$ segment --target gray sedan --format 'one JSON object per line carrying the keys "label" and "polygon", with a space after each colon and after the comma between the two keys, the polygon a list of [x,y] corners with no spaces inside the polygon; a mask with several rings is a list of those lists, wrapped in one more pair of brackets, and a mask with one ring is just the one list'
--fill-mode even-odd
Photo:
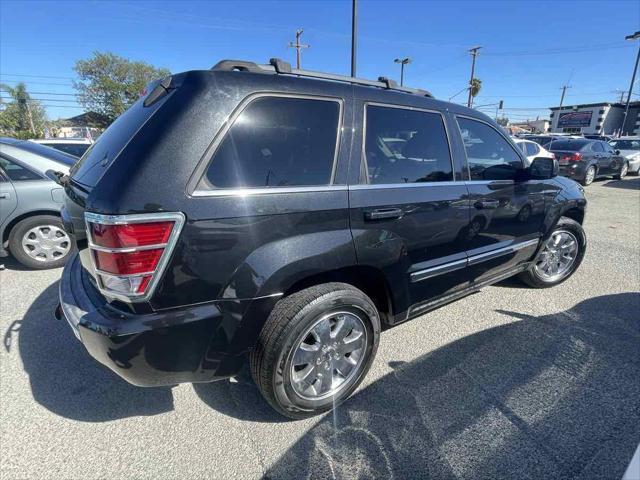
{"label": "gray sedan", "polygon": [[[0,256],[6,256],[10,252],[14,258],[27,267],[41,269],[59,267],[65,263],[74,247],[73,242],[64,230],[60,218],[60,209],[62,205],[63,189],[45,174],[47,170],[55,170],[67,173],[69,167],[48,157],[22,149],[16,144],[8,145],[4,141],[0,141],[0,237],[2,241],[0,245]],[[48,147],[36,146],[45,149],[43,153],[47,153]]]}

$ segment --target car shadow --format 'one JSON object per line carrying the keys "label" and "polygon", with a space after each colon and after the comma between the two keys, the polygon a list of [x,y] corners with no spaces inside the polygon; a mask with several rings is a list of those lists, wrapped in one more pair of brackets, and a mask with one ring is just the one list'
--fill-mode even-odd
{"label": "car shadow", "polygon": [[34,271],[34,269],[29,268],[21,264],[11,256],[0,258],[0,265],[3,265],[5,269],[9,270],[20,271]]}
{"label": "car shadow", "polygon": [[394,371],[361,391],[326,416],[285,453],[266,473],[268,479],[319,478],[427,478],[450,479],[621,478],[637,446],[640,421],[640,355],[640,293],[623,293],[587,299],[566,312],[536,317],[513,311],[498,311],[512,322],[465,337],[408,363],[390,363]]}
{"label": "car shadow", "polygon": [[4,333],[3,343],[5,350],[11,352],[17,340],[18,350],[25,370],[28,374],[33,397],[40,404],[54,413],[71,419],[89,422],[99,422],[134,416],[153,415],[173,410],[173,399],[171,388],[143,388],[132,386],[90,357],[64,320],[57,320],[53,314],[58,302],[58,281],[39,294],[22,319],[14,321]]}
{"label": "car shadow", "polygon": [[626,177],[621,180],[610,180],[603,184],[604,187],[612,188],[627,189],[636,190],[640,190],[640,177]]}

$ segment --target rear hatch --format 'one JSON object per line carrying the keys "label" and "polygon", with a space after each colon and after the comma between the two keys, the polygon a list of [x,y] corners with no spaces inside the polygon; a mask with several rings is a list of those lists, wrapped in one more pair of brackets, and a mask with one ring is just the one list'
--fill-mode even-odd
{"label": "rear hatch", "polygon": [[[97,140],[85,153],[70,171],[69,178],[65,185],[65,203],[62,214],[64,224],[67,230],[75,237],[83,266],[93,276],[95,275],[87,246],[86,234],[84,217],[85,205],[92,191],[133,137],[137,134],[163,103],[156,93],[154,101],[150,104],[149,100],[159,88],[160,80],[152,83],[147,87],[148,94],[139,100],[119,117],[99,136]],[[169,93],[169,89],[162,87]]]}

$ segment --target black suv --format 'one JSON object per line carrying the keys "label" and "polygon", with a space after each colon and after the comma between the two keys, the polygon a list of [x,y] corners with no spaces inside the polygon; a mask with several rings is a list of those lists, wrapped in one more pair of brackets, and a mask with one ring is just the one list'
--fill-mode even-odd
{"label": "black suv", "polygon": [[147,93],[104,133],[66,177],[60,178],[66,189],[65,226],[77,239],[79,254],[68,262],[61,281],[59,317],[63,316],[91,355],[132,384],[146,386],[209,381],[237,375],[247,360],[256,383],[269,403],[282,414],[296,419],[328,410],[355,390],[374,360],[381,331],[518,273],[532,287],[549,287],[565,280],[577,269],[585,253],[586,239],[582,226],[586,202],[579,184],[556,175],[558,166],[552,159],[538,158],[526,169],[523,154],[491,119],[477,111],[434,99],[428,92],[400,87],[390,80],[369,81],[293,69],[276,58],[264,67],[250,62],[222,61],[210,70],[179,73],[149,86]]}

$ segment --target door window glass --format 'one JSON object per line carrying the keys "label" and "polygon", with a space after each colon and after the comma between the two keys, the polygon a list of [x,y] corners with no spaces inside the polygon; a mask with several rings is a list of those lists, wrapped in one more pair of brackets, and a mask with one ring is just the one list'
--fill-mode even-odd
{"label": "door window glass", "polygon": [[237,118],[215,153],[203,180],[205,188],[235,188],[258,187],[313,186],[331,184],[338,129],[340,106],[337,101],[281,97],[261,97],[250,103]]}
{"label": "door window glass", "polygon": [[604,150],[600,142],[594,142],[591,146],[591,150],[594,152],[603,152]]}
{"label": "door window glass", "polygon": [[369,105],[366,109],[366,127],[364,153],[367,166],[368,180],[369,184],[394,184],[424,182],[436,182],[453,180],[453,172],[447,137],[441,114],[413,110]]}
{"label": "door window glass", "polygon": [[465,148],[471,180],[495,180],[514,179],[517,171],[522,168],[522,161],[508,141],[493,128],[484,123],[466,118],[457,118],[458,123]]}

